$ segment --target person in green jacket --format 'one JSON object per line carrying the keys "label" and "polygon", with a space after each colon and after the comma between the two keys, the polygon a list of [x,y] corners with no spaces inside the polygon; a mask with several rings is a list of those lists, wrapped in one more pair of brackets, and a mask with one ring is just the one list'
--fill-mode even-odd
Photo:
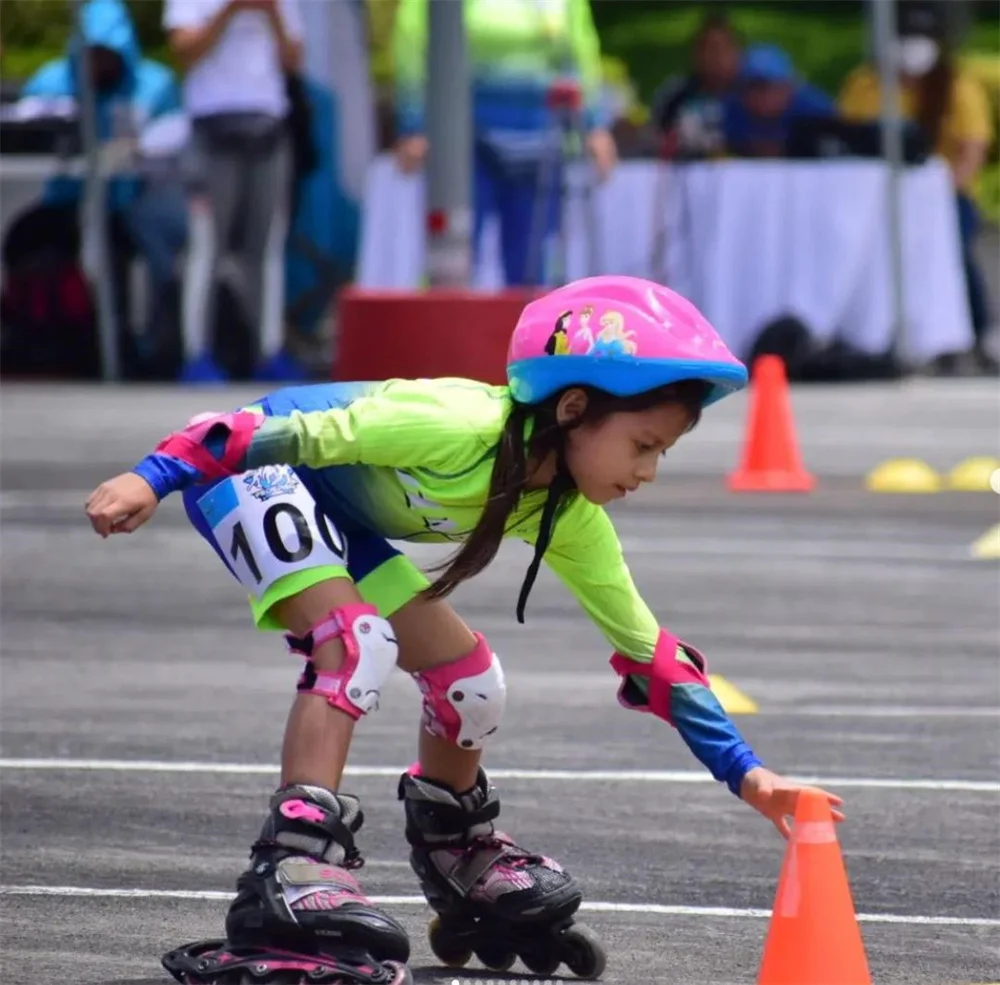
{"label": "person in green jacket", "polygon": [[[561,155],[553,178],[541,189],[545,163],[560,155],[557,117],[548,104],[554,83],[574,82],[581,91],[580,123],[599,178],[608,176],[617,158],[606,107],[602,105],[600,44],[587,0],[463,0],[472,80],[475,225],[474,240],[477,250],[485,216],[495,212],[499,217],[504,274],[508,286],[538,283],[542,274],[528,259],[542,254],[530,242],[538,234],[532,226],[538,202],[544,214],[543,235],[550,240],[560,226]],[[423,163],[428,147],[424,129],[428,0],[400,0],[393,35],[398,162],[403,170],[411,173]]]}

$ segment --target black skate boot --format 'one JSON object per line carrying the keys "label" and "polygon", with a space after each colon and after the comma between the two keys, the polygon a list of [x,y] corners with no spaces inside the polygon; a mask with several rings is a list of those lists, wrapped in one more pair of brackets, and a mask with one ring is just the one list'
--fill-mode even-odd
{"label": "black skate boot", "polygon": [[410,861],[429,904],[438,914],[429,927],[429,944],[438,958],[449,967],[463,967],[474,954],[490,971],[507,972],[519,956],[530,971],[543,977],[553,974],[562,962],[578,977],[595,978],[603,973],[607,957],[594,932],[572,919],[583,898],[574,880],[553,860],[518,847],[510,838],[494,829],[493,821],[500,813],[500,801],[484,771],[480,769],[475,788],[462,794],[437,781],[407,772],[401,777],[398,794],[405,804],[407,840],[411,846]]}
{"label": "black skate boot", "polygon": [[241,985],[246,981],[276,985],[298,985],[299,981],[327,985],[403,985],[412,981],[405,964],[409,956],[409,942],[404,928],[365,899],[351,871],[364,865],[353,839],[364,819],[357,798],[309,785],[293,785],[280,789],[271,799],[270,812],[251,851],[251,864],[237,881],[237,894],[226,917],[227,940],[190,945],[165,955],[163,965],[178,981],[195,985]]}

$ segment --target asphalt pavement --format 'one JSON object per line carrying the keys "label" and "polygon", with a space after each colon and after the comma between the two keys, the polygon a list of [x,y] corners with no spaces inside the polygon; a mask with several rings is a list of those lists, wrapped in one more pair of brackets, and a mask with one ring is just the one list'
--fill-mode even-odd
{"label": "asphalt pavement", "polygon": [[[916,455],[943,471],[970,455],[997,454],[1000,411],[995,382],[919,380],[905,386],[797,389],[792,402],[805,462],[820,478],[816,493],[800,496],[745,496],[726,493],[723,478],[738,456],[746,403],[727,400],[667,458],[660,482],[613,511],[636,581],[665,624],[706,652],[711,666],[758,707],[737,721],[766,764],[786,773],[815,779],[844,796],[849,820],[837,829],[875,985],[967,985],[1000,979],[1000,564],[970,559],[969,544],[1000,517],[1000,498],[992,493],[880,496],[862,490],[865,472],[888,457]],[[253,633],[242,594],[170,500],[139,535],[102,542],[91,533],[81,508],[91,484],[140,458],[161,436],[201,410],[233,407],[257,395],[248,389],[204,393],[157,388],[5,388],[0,395],[0,688],[1,978],[3,985],[148,985],[169,982],[158,957],[179,942],[220,934],[227,901],[274,784],[282,730],[297,672],[278,637]],[[603,981],[617,985],[751,985],[755,980],[785,847],[771,827],[707,776],[667,724],[619,708],[606,644],[554,578],[543,570],[521,627],[512,614],[528,548],[511,543],[490,570],[458,591],[454,602],[471,625],[487,634],[507,669],[508,714],[485,759],[502,794],[502,825],[527,846],[555,855],[580,881],[586,896],[582,918],[604,938],[611,956]],[[420,698],[405,674],[394,675],[381,706],[357,731],[345,787],[364,799],[363,887],[402,919],[412,934],[414,974],[420,985],[520,981],[521,974],[442,969],[426,945],[427,910],[408,865],[395,777],[413,758]],[[442,556],[437,548],[420,548],[417,560]]]}

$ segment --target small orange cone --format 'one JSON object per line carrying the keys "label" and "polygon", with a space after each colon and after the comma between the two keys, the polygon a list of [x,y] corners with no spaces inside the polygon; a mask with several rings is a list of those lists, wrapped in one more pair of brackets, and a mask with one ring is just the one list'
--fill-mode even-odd
{"label": "small orange cone", "polygon": [[869,968],[829,804],[822,794],[805,789],[798,795],[794,822],[780,875],[757,985],[872,985]]}
{"label": "small orange cone", "polygon": [[740,467],[729,475],[727,485],[733,491],[806,492],[815,486],[815,478],[806,471],[802,463],[796,438],[784,362],[779,356],[769,354],[758,357],[753,366],[749,417]]}

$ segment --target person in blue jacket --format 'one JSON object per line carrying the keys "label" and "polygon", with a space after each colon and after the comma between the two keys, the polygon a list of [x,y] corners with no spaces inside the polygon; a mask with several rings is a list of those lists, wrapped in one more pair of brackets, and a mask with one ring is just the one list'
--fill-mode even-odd
{"label": "person in blue jacket", "polygon": [[837,114],[834,100],[821,90],[800,80],[796,75],[792,60],[784,50],[774,45],[758,44],[745,49],[737,86],[725,101],[723,126],[727,153],[735,157],[778,158],[784,156],[790,125],[794,119],[806,117],[832,117]]}
{"label": "person in blue jacket", "polygon": [[[159,116],[181,110],[180,94],[175,75],[167,66],[143,57],[129,11],[122,0],[89,0],[82,8],[82,28],[96,99],[97,137],[102,142],[117,136],[133,135],[146,124]],[[24,85],[20,97],[77,97],[76,59],[80,56],[78,35],[74,32],[64,57],[45,63]],[[76,178],[58,177],[46,189],[46,200],[52,204],[77,202],[82,192],[82,182]],[[110,206],[115,209],[123,208],[137,193],[136,180],[125,177],[109,181]]]}
{"label": "person in blue jacket", "polygon": [[[82,54],[88,61],[95,95],[97,138],[102,143],[116,137],[135,137],[152,121],[181,111],[180,91],[175,74],[167,66],[143,57],[131,16],[123,0],[88,0],[80,11],[84,49],[74,31],[64,57],[45,63],[23,86],[20,97],[78,97],[77,60]],[[121,219],[134,247],[146,262],[151,276],[152,310],[165,285],[173,276],[173,263],[186,239],[186,210],[171,188],[160,188],[132,172],[111,176],[107,183],[107,204],[110,212]],[[75,208],[82,202],[83,179],[69,175],[59,175],[48,182],[42,196],[45,205]]]}

